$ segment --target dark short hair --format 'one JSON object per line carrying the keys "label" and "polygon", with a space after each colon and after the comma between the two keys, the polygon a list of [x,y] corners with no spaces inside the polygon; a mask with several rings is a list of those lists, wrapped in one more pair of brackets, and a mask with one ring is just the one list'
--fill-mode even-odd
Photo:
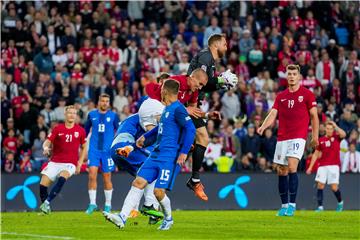
{"label": "dark short hair", "polygon": [[214,34],[210,36],[208,40],[208,46],[210,46],[214,44],[216,42],[221,41],[222,38],[226,38],[224,34]]}
{"label": "dark short hair", "polygon": [[173,79],[169,79],[165,81],[163,85],[164,89],[166,89],[170,94],[177,95],[179,90],[179,82]]}
{"label": "dark short hair", "polygon": [[300,72],[300,66],[295,64],[290,64],[286,66],[286,70],[298,70],[296,71]]}
{"label": "dark short hair", "polygon": [[163,72],[159,74],[156,79],[158,83],[162,80],[164,80],[170,77],[170,74],[166,72]]}

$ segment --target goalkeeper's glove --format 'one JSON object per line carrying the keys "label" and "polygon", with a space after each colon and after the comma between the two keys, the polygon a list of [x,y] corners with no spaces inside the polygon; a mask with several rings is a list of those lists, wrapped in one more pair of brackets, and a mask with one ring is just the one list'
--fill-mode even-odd
{"label": "goalkeeper's glove", "polygon": [[230,72],[232,71],[228,70],[222,73],[218,76],[218,83],[223,89],[227,89],[228,90],[236,88],[238,81],[238,79],[236,75]]}

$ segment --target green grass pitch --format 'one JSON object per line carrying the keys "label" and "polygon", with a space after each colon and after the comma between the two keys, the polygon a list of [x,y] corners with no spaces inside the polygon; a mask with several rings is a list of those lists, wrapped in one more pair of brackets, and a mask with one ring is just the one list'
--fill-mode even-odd
{"label": "green grass pitch", "polygon": [[21,213],[1,213],[1,239],[160,239],[216,239],[220,240],[225,239],[325,239],[360,239],[360,211],[346,211],[339,213],[332,211],[326,211],[318,214],[312,211],[297,211],[295,217],[275,217],[275,211],[173,211],[173,217],[175,222],[172,229],[166,232],[158,231],[156,226],[147,225],[147,218],[143,216],[133,219],[129,219],[125,228],[120,230],[105,220],[101,213],[97,212],[89,216],[82,212],[54,212],[46,216],[39,216],[37,212]]}

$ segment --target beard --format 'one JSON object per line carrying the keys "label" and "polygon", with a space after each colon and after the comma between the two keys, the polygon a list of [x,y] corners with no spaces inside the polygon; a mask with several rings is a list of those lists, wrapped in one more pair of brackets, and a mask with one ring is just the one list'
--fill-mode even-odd
{"label": "beard", "polygon": [[225,56],[225,52],[222,52],[222,51],[218,49],[217,52],[217,53],[219,57],[219,58],[223,58]]}

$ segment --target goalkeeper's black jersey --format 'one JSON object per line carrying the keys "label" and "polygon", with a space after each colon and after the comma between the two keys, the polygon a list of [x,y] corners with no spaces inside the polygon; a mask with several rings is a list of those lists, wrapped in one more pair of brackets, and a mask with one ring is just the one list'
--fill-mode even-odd
{"label": "goalkeeper's black jersey", "polygon": [[217,82],[218,82],[217,77],[215,77],[215,61],[209,49],[205,48],[200,51],[196,56],[191,59],[190,65],[187,72],[187,76],[191,74],[194,69],[200,68],[207,72],[208,78],[208,82],[206,86],[200,91],[203,92],[211,92],[215,91],[219,89]]}

